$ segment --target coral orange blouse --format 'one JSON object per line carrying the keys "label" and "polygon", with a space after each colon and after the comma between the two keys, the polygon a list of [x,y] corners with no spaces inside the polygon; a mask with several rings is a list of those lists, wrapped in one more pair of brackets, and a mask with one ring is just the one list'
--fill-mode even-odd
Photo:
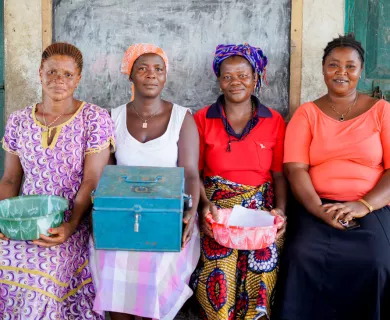
{"label": "coral orange blouse", "polygon": [[306,103],[299,107],[292,118],[287,128],[285,142],[284,163],[295,162],[310,164],[309,174],[315,189],[321,198],[344,201],[353,201],[361,198],[371,190],[382,176],[385,170],[390,167],[390,104],[384,100],[379,100],[366,112],[353,119],[341,122],[326,115],[313,103]]}

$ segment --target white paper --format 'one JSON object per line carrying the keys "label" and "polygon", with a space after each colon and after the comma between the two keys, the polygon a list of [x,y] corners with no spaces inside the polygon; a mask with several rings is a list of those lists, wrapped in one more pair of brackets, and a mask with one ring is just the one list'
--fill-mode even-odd
{"label": "white paper", "polygon": [[235,205],[229,218],[228,223],[229,226],[252,227],[263,227],[270,226],[274,225],[274,218],[276,218],[267,211],[250,209],[237,205]]}

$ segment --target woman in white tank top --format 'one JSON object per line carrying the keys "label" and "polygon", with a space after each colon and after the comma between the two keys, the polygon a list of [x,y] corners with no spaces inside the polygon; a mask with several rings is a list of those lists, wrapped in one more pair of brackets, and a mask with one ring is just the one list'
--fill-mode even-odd
{"label": "woman in white tank top", "polygon": [[142,252],[94,250],[91,245],[91,263],[94,267],[94,280],[97,290],[94,308],[98,312],[110,311],[112,320],[123,320],[132,319],[136,316],[155,319],[173,319],[187,299],[193,294],[188,285],[192,273],[195,269],[200,256],[200,243],[196,215],[200,189],[198,172],[199,140],[197,128],[189,109],[171,103],[160,98],[160,94],[165,84],[168,62],[165,54],[160,48],[146,44],[138,44],[128,48],[122,63],[122,73],[128,74],[133,85],[133,101],[114,109],[110,112],[116,127],[116,153],[112,163],[129,166],[184,167],[185,175],[185,192],[193,196],[193,207],[184,214],[183,249],[179,252]]}

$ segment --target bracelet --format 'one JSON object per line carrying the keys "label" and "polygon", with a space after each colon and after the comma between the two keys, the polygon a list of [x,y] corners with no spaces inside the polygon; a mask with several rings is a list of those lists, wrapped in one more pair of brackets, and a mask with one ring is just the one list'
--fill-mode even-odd
{"label": "bracelet", "polygon": [[367,201],[363,199],[359,199],[358,201],[365,205],[365,206],[369,209],[370,213],[374,211],[374,209]]}

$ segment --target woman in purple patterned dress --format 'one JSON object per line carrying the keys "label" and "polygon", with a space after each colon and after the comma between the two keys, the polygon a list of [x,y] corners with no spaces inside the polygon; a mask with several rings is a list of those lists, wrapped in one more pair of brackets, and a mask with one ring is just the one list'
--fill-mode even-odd
{"label": "woman in purple patterned dress", "polygon": [[70,208],[65,214],[65,222],[57,228],[49,229],[50,237],[43,236],[35,241],[15,241],[7,239],[0,233],[0,319],[102,319],[92,309],[95,294],[88,264],[88,243],[89,233],[86,215],[91,206],[90,193],[96,186],[103,169],[109,160],[110,146],[114,144],[114,125],[107,111],[95,105],[76,100],[73,95],[81,78],[82,64],[82,55],[76,47],[65,43],[54,43],[43,52],[40,70],[40,77],[43,89],[43,101],[12,113],[7,123],[2,145],[6,152],[4,175],[0,182],[0,200],[18,195],[24,174],[22,190],[23,195],[41,194],[62,196],[70,201]]}

